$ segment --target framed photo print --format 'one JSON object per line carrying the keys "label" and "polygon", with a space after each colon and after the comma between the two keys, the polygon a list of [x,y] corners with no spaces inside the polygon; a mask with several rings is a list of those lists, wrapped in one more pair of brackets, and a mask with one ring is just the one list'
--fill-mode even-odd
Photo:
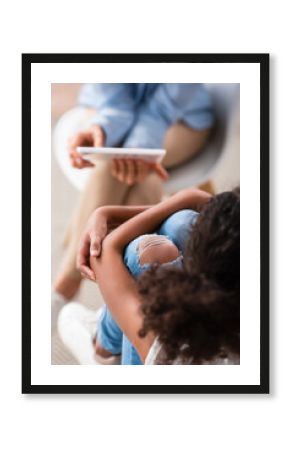
{"label": "framed photo print", "polygon": [[22,54],[23,224],[22,393],[269,393],[269,54]]}

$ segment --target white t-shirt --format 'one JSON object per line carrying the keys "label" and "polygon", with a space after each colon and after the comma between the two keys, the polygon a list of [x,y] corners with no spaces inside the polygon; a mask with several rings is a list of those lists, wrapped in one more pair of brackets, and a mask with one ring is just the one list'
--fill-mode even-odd
{"label": "white t-shirt", "polygon": [[[161,352],[162,350],[162,345],[159,343],[157,338],[156,338],[153,343],[151,347],[145,360],[145,365],[155,365],[157,364],[158,356]],[[205,365],[239,365],[240,361],[238,357],[234,356],[231,358],[219,358],[212,360],[213,361],[202,363]],[[184,364],[177,359],[173,362],[173,366],[174,365]]]}

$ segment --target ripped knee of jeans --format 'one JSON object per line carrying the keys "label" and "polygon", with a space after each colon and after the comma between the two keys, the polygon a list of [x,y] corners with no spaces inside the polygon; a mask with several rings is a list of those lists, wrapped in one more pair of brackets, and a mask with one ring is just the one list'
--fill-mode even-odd
{"label": "ripped knee of jeans", "polygon": [[170,240],[164,236],[160,235],[148,235],[143,238],[139,244],[138,249],[139,257],[139,261],[141,266],[147,264],[162,264],[167,263],[173,261],[179,257],[180,253],[178,249],[174,243]]}

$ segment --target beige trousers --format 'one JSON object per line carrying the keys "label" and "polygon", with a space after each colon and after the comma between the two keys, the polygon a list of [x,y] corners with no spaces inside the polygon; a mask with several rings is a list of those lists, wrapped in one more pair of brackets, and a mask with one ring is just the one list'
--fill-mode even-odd
{"label": "beige trousers", "polygon": [[[76,269],[76,255],[79,243],[80,236],[88,218],[94,209],[103,205],[148,205],[157,203],[161,200],[163,192],[162,181],[156,174],[150,174],[142,184],[137,184],[130,186],[120,182],[111,175],[109,162],[99,162],[97,166],[92,169],[84,190],[80,195],[78,202],[68,229],[65,241],[66,245],[66,250],[60,272],[61,276],[77,277],[81,277]],[[164,147],[168,151],[163,162],[166,168],[171,168],[185,162],[190,159],[203,148],[211,130],[194,130],[182,123],[177,123],[167,130],[165,138]],[[94,113],[84,109],[86,116]]]}

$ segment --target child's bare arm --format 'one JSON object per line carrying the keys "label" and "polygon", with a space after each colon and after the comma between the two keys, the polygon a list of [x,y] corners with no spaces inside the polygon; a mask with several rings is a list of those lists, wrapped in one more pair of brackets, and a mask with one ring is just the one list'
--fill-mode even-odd
{"label": "child's bare arm", "polygon": [[99,258],[90,257],[90,265],[93,270],[103,297],[114,319],[130,341],[134,346],[143,362],[144,362],[151,346],[154,340],[154,336],[150,333],[143,338],[139,337],[139,331],[142,327],[143,323],[143,317],[140,310],[140,306],[141,302],[140,297],[135,280],[129,273],[124,264],[122,255],[114,248],[104,242],[104,250]]}
{"label": "child's bare arm", "polygon": [[143,234],[152,232],[168,217],[172,214],[180,210],[188,208],[198,210],[200,206],[208,201],[211,197],[211,195],[203,191],[196,189],[185,189],[174,195],[168,199],[152,207],[133,217],[121,225],[106,238],[110,240],[110,245],[113,245],[121,251],[132,240],[138,236]]}
{"label": "child's bare arm", "polygon": [[130,219],[152,207],[152,205],[124,206],[112,205],[114,206],[105,206],[101,207],[96,210],[106,219],[108,224],[110,228],[116,227]]}
{"label": "child's bare arm", "polygon": [[121,225],[110,235],[112,245],[117,245],[120,251],[133,239],[138,236],[145,233],[149,233],[156,228],[169,216],[175,212],[184,208],[197,209],[204,203],[208,201],[211,196],[205,192],[197,189],[185,189],[166,200],[154,206],[138,206],[134,207],[118,206],[107,206],[99,208],[93,212],[89,220],[81,238],[77,259],[77,266],[83,275],[94,280],[94,274],[90,267],[89,260],[89,256],[99,256],[101,252],[102,242],[110,230],[117,225]]}

